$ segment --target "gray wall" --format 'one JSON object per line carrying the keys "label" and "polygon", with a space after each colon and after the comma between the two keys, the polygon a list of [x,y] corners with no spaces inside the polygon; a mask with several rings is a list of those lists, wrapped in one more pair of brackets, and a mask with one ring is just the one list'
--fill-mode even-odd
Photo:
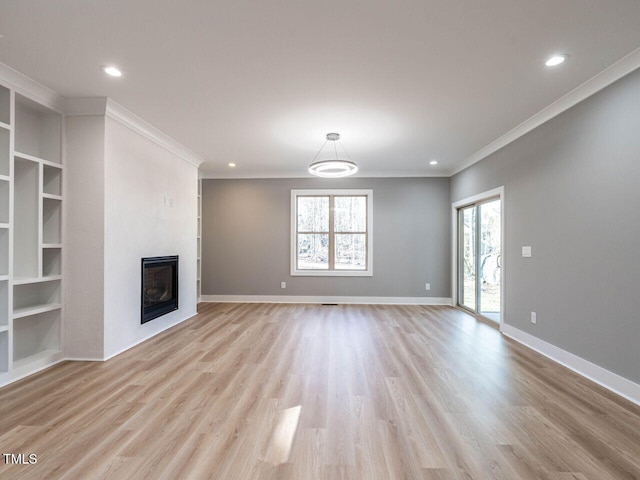
{"label": "gray wall", "polygon": [[[450,297],[450,195],[448,178],[411,178],[375,179],[357,178],[330,180],[314,179],[299,179],[203,180],[202,295],[315,295],[338,296]],[[290,190],[302,188],[373,188],[373,277],[290,277]],[[431,282],[431,291],[425,291],[425,282]],[[288,282],[285,291],[279,287],[282,281]]]}
{"label": "gray wall", "polygon": [[[451,181],[451,200],[456,201],[501,185],[505,185],[506,207],[506,323],[511,325],[636,382],[640,382],[640,312],[638,304],[640,287],[640,70],[627,76],[475,165],[454,176]],[[522,245],[533,246],[533,258],[521,258]],[[530,324],[530,311],[537,312],[537,325]]]}

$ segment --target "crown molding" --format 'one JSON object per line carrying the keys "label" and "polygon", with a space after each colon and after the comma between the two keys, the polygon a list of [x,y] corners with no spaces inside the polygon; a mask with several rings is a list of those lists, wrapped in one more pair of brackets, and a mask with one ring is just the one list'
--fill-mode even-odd
{"label": "crown molding", "polygon": [[[202,179],[272,179],[295,178],[317,179],[320,178],[304,172],[271,172],[249,173],[244,174],[234,173],[223,174],[204,171],[200,173]],[[431,174],[423,172],[407,171],[391,171],[389,172],[365,172],[343,178],[429,178],[434,177],[436,178],[449,177],[450,175],[446,173],[435,173]]]}
{"label": "crown molding", "polygon": [[607,68],[594,76],[545,108],[475,153],[469,157],[451,172],[448,176],[452,176],[471,166],[521,137],[527,133],[610,85],[640,67],[640,48],[635,50]]}
{"label": "crown molding", "polygon": [[7,65],[0,62],[0,84],[4,85],[19,94],[29,98],[47,107],[60,113],[64,113],[64,98],[60,94],[30,78]]}
{"label": "crown molding", "polygon": [[205,160],[163,132],[156,128],[121,105],[107,98],[106,107],[106,117],[110,118],[127,127],[181,158],[187,162],[198,168]]}
{"label": "crown molding", "polygon": [[103,115],[119,123],[176,155],[185,161],[197,167],[205,160],[169,136],[116,102],[106,97],[89,97],[87,98],[65,98],[65,112],[67,116],[90,116]]}
{"label": "crown molding", "polygon": [[[56,92],[21,73],[0,61],[0,83],[31,99],[56,111],[74,116],[93,115],[104,115],[127,127],[197,167],[203,163],[204,159],[119,104],[106,97],[80,98],[64,98]],[[361,178],[426,177],[450,177],[473,165],[601,90],[640,67],[640,48],[635,50],[495,140],[465,159],[460,165],[451,171],[439,173],[431,173],[411,171],[367,172],[355,176]],[[238,173],[228,174],[212,173],[204,171],[201,178],[210,179],[306,178],[312,178],[305,172],[283,172],[279,173],[263,172],[242,174]]]}

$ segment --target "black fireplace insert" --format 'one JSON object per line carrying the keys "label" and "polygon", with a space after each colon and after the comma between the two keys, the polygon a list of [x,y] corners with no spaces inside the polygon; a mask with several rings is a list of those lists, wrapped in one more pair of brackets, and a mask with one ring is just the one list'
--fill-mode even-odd
{"label": "black fireplace insert", "polygon": [[165,256],[163,257],[154,257],[142,258],[142,265],[141,306],[141,325],[165,314],[178,309],[178,256]]}

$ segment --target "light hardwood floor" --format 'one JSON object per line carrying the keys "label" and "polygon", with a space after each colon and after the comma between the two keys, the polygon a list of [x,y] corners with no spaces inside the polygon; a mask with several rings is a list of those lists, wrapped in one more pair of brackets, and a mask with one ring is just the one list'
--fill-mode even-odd
{"label": "light hardwood floor", "polygon": [[37,453],[38,464],[6,466],[0,457],[0,479],[233,479],[483,479],[640,479],[640,409],[626,401],[500,335],[497,330],[449,307],[277,305],[269,304],[202,304],[198,316],[104,363],[67,362],[0,390],[0,449],[2,453]]}

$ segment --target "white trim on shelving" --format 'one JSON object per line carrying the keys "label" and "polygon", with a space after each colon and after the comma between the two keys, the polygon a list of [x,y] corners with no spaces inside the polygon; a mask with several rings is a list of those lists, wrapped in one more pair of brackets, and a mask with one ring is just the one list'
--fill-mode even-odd
{"label": "white trim on shelving", "polygon": [[457,167],[452,170],[448,176],[452,176],[471,166],[516,140],[537,127],[543,124],[584,100],[640,67],[640,48],[638,48],[604,70],[589,79],[514,128],[479,150],[468,158]]}
{"label": "white trim on shelving", "polygon": [[37,305],[29,307],[24,308],[14,309],[12,316],[14,320],[47,312],[62,309],[62,304],[58,303],[50,304]]}
{"label": "white trim on shelving", "polygon": [[317,304],[327,303],[348,304],[393,305],[441,305],[452,306],[452,299],[447,297],[385,297],[363,296],[315,296],[293,295],[286,296],[282,295],[201,295],[201,302],[216,303],[285,303],[298,304],[302,303]]}
{"label": "white trim on shelving", "polygon": [[49,368],[67,359],[62,356],[62,351],[52,350],[46,350],[13,362],[13,369],[8,372],[0,372],[0,388],[10,384]]}
{"label": "white trim on shelving", "polygon": [[54,350],[46,349],[48,350],[43,350],[16,361],[14,361],[14,367],[16,371],[25,368],[30,367],[34,364],[41,362],[45,362],[49,359],[57,357],[60,357],[59,360],[64,360],[62,356],[62,352],[58,350]]}
{"label": "white trim on shelving", "polygon": [[40,283],[52,281],[58,281],[63,279],[62,275],[51,275],[53,276],[37,277],[15,277],[13,281],[13,285],[23,285],[36,283]]}
{"label": "white trim on shelving", "polygon": [[50,166],[56,168],[63,169],[64,167],[62,164],[31,155],[20,152],[16,150],[14,152],[14,156],[19,158],[37,163],[41,163],[44,165]]}
{"label": "white trim on shelving", "polygon": [[1,122],[0,123],[0,128],[8,130],[11,130],[11,126],[8,124]]}
{"label": "white trim on shelving", "polygon": [[55,200],[62,201],[63,199],[62,195],[50,194],[46,193],[42,193],[42,197],[45,199]]}
{"label": "white trim on shelving", "polygon": [[63,170],[65,166],[60,163],[55,162],[44,159],[39,159],[41,163],[45,166],[55,168],[62,170]]}
{"label": "white trim on shelving", "polygon": [[506,336],[558,363],[620,396],[640,406],[640,385],[605,369],[576,355],[571,353],[508,324],[502,324],[500,330]]}

